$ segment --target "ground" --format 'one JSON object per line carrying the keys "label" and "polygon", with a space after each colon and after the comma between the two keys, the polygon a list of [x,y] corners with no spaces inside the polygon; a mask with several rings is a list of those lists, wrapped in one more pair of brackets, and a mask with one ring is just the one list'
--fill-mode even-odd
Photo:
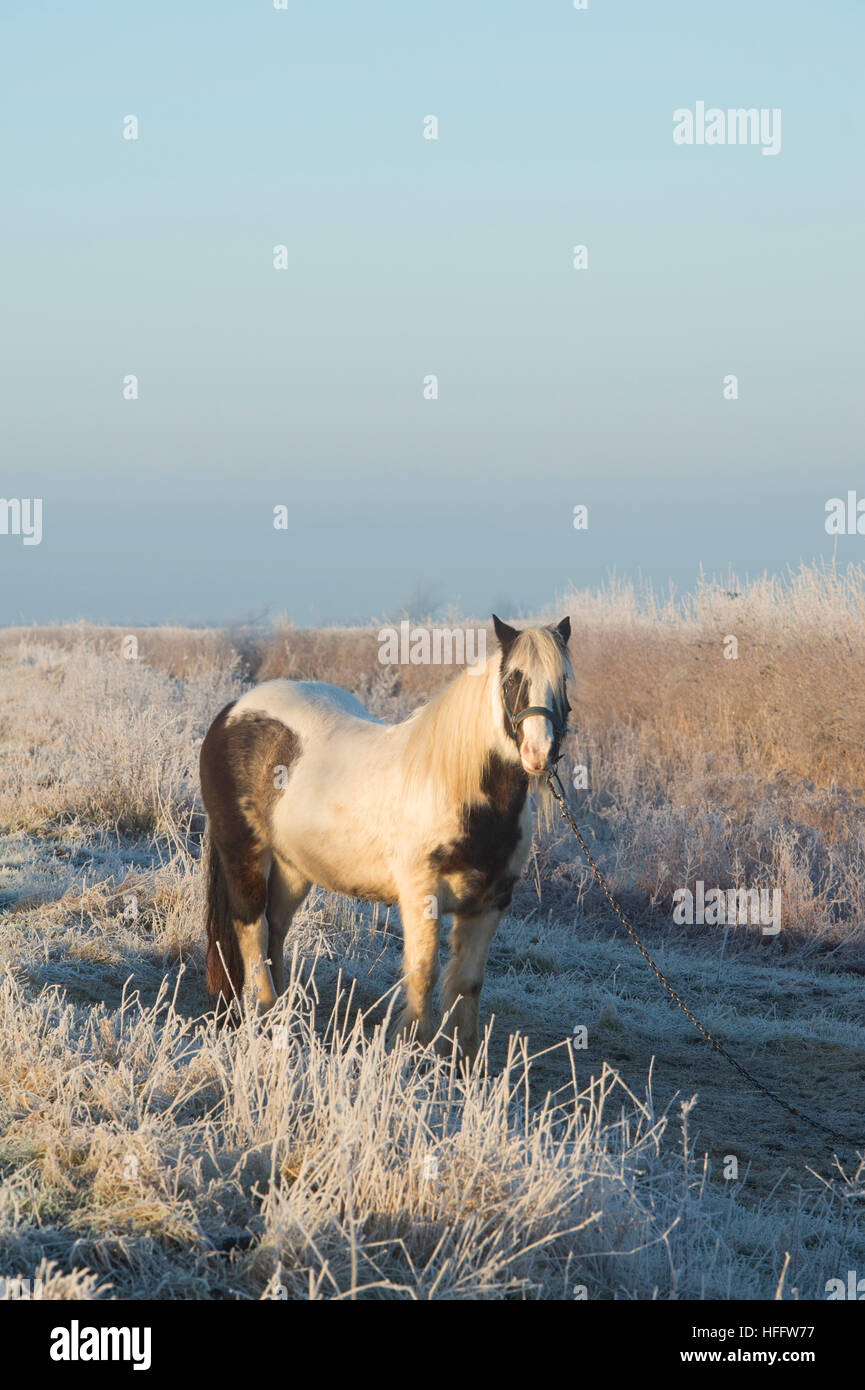
{"label": "ground", "polygon": [[[712,1052],[672,1004],[602,902],[562,824],[539,819],[534,858],[494,942],[481,1006],[489,1037],[477,1070],[465,1080],[442,1060],[391,1043],[385,1025],[400,972],[398,914],[314,892],[291,931],[292,985],[268,1020],[217,1029],[204,987],[196,748],[209,719],[242,684],[285,659],[317,676],[342,641],[344,680],[383,717],[401,717],[424,692],[362,665],[358,634],[244,635],[141,633],[138,656],[123,656],[119,632],[78,628],[6,633],[0,648],[0,1176],[0,1279],[40,1278],[45,1297],[282,1298],[764,1298],[825,1298],[827,1280],[865,1271],[865,1188],[857,1155],[778,1109]],[[806,778],[797,733],[783,754],[758,696],[739,752],[713,758],[637,659],[630,664],[632,714],[622,719],[611,698],[572,700],[580,729],[568,749],[568,765],[589,767],[589,789],[572,793],[579,823],[656,960],[700,1019],[764,1084],[826,1124],[857,1136],[865,1123],[865,949],[859,908],[862,827],[858,793],[828,773]],[[676,927],[671,916],[671,890],[695,881],[781,884],[785,924],[776,939],[753,927]],[[607,599],[610,667],[633,635]],[[590,669],[602,671],[603,622],[595,612]],[[646,626],[645,645],[664,635],[657,613]],[[705,616],[693,643],[712,640]],[[819,736],[814,762],[831,756]]]}

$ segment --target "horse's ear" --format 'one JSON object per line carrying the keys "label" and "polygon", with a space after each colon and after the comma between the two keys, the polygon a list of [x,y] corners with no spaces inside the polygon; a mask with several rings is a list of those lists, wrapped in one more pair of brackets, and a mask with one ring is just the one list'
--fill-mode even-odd
{"label": "horse's ear", "polygon": [[519,634],[517,630],[505,623],[494,614],[492,614],[495,633],[503,653],[507,652]]}
{"label": "horse's ear", "polygon": [[569,616],[565,616],[557,625],[556,629],[566,647],[568,643],[571,635],[571,625]]}

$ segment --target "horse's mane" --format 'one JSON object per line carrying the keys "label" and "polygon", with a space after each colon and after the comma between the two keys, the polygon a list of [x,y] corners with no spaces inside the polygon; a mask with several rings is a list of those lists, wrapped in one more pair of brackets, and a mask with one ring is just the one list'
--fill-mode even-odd
{"label": "horse's mane", "polygon": [[[408,717],[404,767],[407,787],[416,790],[432,787],[437,795],[459,805],[470,805],[482,796],[481,785],[490,754],[494,719],[498,717],[499,704],[495,694],[501,677],[502,655],[497,651],[480,669],[467,669]],[[556,693],[572,673],[568,657],[551,631],[544,629],[528,629],[521,632],[510,649],[508,663],[533,672],[539,664]]]}
{"label": "horse's mane", "polygon": [[558,692],[567,680],[574,678],[568,654],[549,628],[532,628],[520,632],[509,652],[508,665],[514,667],[530,667],[532,657],[541,667],[548,679],[554,693]]}

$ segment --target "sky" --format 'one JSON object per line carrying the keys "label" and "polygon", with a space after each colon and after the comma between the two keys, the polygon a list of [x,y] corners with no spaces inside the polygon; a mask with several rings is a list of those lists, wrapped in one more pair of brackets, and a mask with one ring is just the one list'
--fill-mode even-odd
{"label": "sky", "polygon": [[[531,0],[341,3],[259,0],[151,0],[145,5],[4,0],[0,21],[2,185],[0,308],[0,499],[42,499],[41,542],[0,533],[0,624],[83,619],[123,624],[228,622],[268,613],[303,623],[354,621],[417,610],[530,613],[572,586],[598,586],[611,573],[689,589],[699,571],[756,576],[818,557],[865,560],[865,537],[826,534],[826,500],[865,486],[861,460],[864,8],[860,2],[632,0]],[[674,143],[674,111],[780,109],[780,152],[754,145]],[[588,527],[574,529],[574,506],[587,507]],[[587,268],[574,268],[574,246],[586,246]]]}

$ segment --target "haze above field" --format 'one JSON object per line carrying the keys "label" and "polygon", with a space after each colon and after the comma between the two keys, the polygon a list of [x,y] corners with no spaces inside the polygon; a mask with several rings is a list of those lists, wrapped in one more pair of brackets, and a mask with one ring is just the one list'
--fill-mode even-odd
{"label": "haze above field", "polygon": [[[0,621],[219,622],[268,608],[305,624],[456,604],[466,613],[536,609],[569,585],[597,584],[610,571],[690,588],[701,562],[710,573],[781,571],[805,557],[862,560],[865,537],[825,534],[825,501],[857,485],[860,463],[858,340],[861,311],[861,8],[844,0],[825,10],[794,0],[693,7],[684,1],[527,7],[512,0],[435,6],[239,6],[223,0],[155,1],[145,7],[16,7],[4,16],[4,302],[0,331],[0,388],[5,438],[0,497],[44,499],[42,544],[0,534]],[[698,104],[782,111],[782,149],[674,145],[673,111]],[[589,506],[589,529],[573,530],[574,505]],[[739,399],[723,399],[726,375],[738,376]],[[288,506],[288,529],[274,530],[273,508]],[[588,269],[571,266],[576,244],[588,247]],[[424,377],[438,377],[438,400],[423,399]],[[136,115],[138,140],[123,139],[123,119]],[[287,270],[273,269],[274,246],[287,247]],[[122,397],[130,373],[140,381],[137,401]],[[439,118],[438,140],[422,135],[428,114]]]}

